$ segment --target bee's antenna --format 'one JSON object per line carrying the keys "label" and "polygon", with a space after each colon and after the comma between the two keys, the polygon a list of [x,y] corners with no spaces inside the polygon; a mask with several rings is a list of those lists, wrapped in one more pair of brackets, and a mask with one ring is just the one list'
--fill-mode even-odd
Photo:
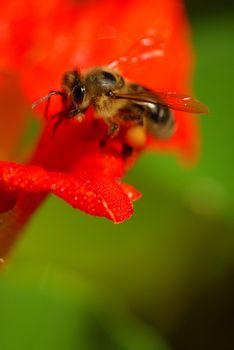
{"label": "bee's antenna", "polygon": [[66,97],[66,95],[60,91],[52,90],[54,91],[50,91],[49,94],[41,98],[32,104],[32,109],[33,109],[39,104],[44,101],[48,99],[52,96],[56,94],[57,94],[63,97]]}

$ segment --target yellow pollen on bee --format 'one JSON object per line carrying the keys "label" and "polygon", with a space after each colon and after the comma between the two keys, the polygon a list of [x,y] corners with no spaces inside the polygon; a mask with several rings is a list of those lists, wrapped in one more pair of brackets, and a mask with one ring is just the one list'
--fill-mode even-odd
{"label": "yellow pollen on bee", "polygon": [[141,126],[137,125],[139,126],[134,126],[129,128],[127,132],[125,137],[125,141],[130,147],[135,148],[140,148],[144,146],[146,142],[146,133],[145,129]]}
{"label": "yellow pollen on bee", "polygon": [[78,115],[75,117],[78,122],[81,123],[82,122],[84,118],[83,115]]}

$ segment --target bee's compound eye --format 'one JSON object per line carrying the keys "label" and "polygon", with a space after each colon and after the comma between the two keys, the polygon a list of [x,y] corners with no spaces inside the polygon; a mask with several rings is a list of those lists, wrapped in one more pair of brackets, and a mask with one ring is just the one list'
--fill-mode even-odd
{"label": "bee's compound eye", "polygon": [[111,73],[104,71],[102,71],[101,75],[100,75],[98,80],[98,84],[101,89],[105,91],[109,91],[116,88],[117,81],[115,76]]}
{"label": "bee's compound eye", "polygon": [[116,79],[114,75],[108,72],[104,71],[101,73],[103,74],[103,78],[106,82],[106,84],[110,84],[108,85],[114,84],[116,83]]}
{"label": "bee's compound eye", "polygon": [[85,92],[85,87],[86,86],[82,85],[76,84],[78,85],[75,85],[72,91],[72,96],[75,103],[80,104],[82,103],[84,98]]}

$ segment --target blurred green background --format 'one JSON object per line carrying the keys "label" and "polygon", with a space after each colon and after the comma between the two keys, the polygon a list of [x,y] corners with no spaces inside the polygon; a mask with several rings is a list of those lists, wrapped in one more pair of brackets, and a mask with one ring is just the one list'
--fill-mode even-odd
{"label": "blurred green background", "polygon": [[202,155],[197,165],[190,169],[184,168],[174,157],[156,154],[145,154],[129,174],[127,180],[144,194],[143,198],[135,204],[135,214],[130,220],[120,225],[73,210],[65,203],[53,196],[48,199],[33,218],[13,253],[12,261],[7,269],[0,275],[0,350],[26,349],[87,350],[102,349],[106,350],[191,349],[234,349],[234,176],[233,97],[234,19],[233,4],[225,2],[218,3],[186,0],[192,25],[194,45],[196,49],[197,62],[194,84],[197,97],[210,107],[211,114],[201,117]]}

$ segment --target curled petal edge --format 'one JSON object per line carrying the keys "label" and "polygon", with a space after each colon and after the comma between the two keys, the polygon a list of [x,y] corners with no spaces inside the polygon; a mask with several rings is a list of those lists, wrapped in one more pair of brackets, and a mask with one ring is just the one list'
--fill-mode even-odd
{"label": "curled petal edge", "polygon": [[140,193],[131,186],[126,184],[119,183],[116,179],[105,174],[99,171],[89,171],[85,169],[80,170],[74,174],[66,174],[59,172],[50,172],[39,166],[29,165],[21,165],[14,163],[6,162],[2,162],[0,166],[0,177],[5,186],[13,191],[22,191],[35,193],[42,192],[50,192],[67,202],[73,207],[95,216],[105,217],[117,223],[123,222],[133,214],[133,210],[132,201],[140,198]]}

